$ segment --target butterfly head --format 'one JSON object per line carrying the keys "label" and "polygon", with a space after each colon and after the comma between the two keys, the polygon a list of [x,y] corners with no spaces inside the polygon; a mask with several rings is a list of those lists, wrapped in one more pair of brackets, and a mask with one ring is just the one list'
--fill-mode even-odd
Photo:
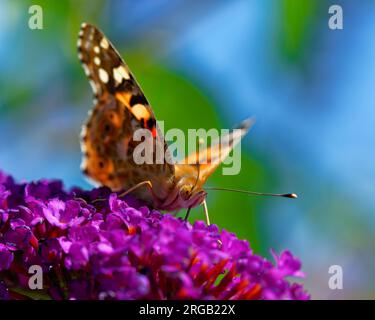
{"label": "butterfly head", "polygon": [[196,189],[194,185],[184,184],[179,190],[179,192],[178,197],[180,202],[184,203],[185,207],[194,207],[200,204],[205,200],[207,193],[202,189],[197,188]]}
{"label": "butterfly head", "polygon": [[[196,171],[192,172],[184,172],[184,174],[178,178],[178,181],[176,186],[178,191],[178,201],[183,204],[186,208],[190,207],[194,207],[202,203],[205,199],[207,194],[205,190],[203,190],[202,185],[200,179],[196,175]],[[186,166],[184,171],[189,171]],[[179,170],[176,171],[179,172]]]}

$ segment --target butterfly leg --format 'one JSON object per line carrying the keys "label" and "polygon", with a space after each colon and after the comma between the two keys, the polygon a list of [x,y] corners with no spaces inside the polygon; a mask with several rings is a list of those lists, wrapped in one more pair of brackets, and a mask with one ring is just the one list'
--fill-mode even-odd
{"label": "butterfly leg", "polygon": [[190,206],[187,210],[184,220],[185,221],[187,221],[188,218],[190,213],[191,208]]}
{"label": "butterfly leg", "polygon": [[202,204],[203,204],[205,215],[206,223],[208,227],[210,224],[209,216],[208,211],[206,200],[204,200]]}
{"label": "butterfly leg", "polygon": [[[138,188],[144,185],[149,188],[149,189],[153,196],[154,195],[152,187],[152,185],[151,181],[147,180],[148,181],[143,181],[139,183],[127,190],[120,194],[118,197],[122,197],[125,196]],[[107,199],[96,199],[91,202],[93,203],[104,201],[107,201]]]}
{"label": "butterfly leg", "polygon": [[151,181],[147,180],[145,181],[143,181],[137,184],[120,194],[119,197],[121,197],[125,196],[135,190],[139,188],[139,187],[146,186],[153,194],[152,185]]}

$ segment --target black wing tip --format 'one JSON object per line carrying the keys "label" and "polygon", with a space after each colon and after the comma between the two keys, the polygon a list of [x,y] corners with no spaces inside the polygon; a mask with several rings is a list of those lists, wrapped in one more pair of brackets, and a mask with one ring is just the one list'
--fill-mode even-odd
{"label": "black wing tip", "polygon": [[291,194],[284,194],[281,196],[288,198],[297,199],[298,197],[298,195],[294,193],[289,193]]}
{"label": "black wing tip", "polygon": [[80,26],[80,32],[85,32],[85,30],[89,30],[91,29],[100,31],[99,30],[94,24],[93,24],[86,22],[82,22]]}

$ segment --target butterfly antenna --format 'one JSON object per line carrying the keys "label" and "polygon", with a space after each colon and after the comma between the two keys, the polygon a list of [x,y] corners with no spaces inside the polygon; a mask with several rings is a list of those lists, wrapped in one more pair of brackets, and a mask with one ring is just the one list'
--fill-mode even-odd
{"label": "butterfly antenna", "polygon": [[283,197],[288,198],[294,198],[294,199],[298,198],[297,194],[293,193],[280,194],[274,193],[267,193],[255,192],[251,191],[234,189],[226,188],[205,188],[205,190],[210,191],[225,191],[241,193],[252,195],[267,196]]}

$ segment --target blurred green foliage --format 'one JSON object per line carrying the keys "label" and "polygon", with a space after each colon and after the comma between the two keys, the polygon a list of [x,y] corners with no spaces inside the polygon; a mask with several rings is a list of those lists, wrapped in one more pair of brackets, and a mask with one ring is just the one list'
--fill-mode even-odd
{"label": "blurred green foliage", "polygon": [[282,0],[281,9],[281,15],[282,27],[279,31],[277,38],[280,44],[282,54],[287,61],[294,62],[301,60],[304,56],[309,47],[309,44],[311,40],[312,34],[316,29],[315,27],[318,17],[319,8],[322,8],[323,1],[313,1],[287,0]]}

